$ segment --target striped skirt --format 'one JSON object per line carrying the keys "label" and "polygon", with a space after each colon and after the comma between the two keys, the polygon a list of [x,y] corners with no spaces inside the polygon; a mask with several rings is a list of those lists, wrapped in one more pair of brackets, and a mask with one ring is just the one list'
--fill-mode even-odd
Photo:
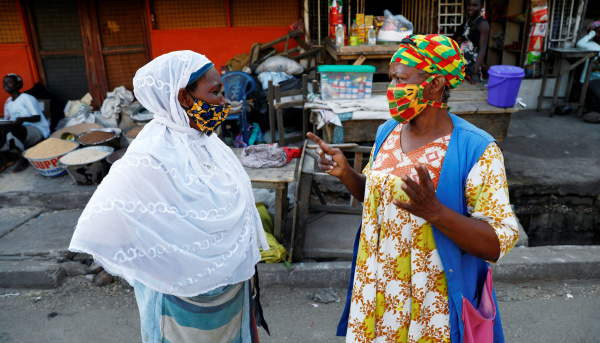
{"label": "striped skirt", "polygon": [[252,343],[258,342],[258,338],[253,311],[251,284],[249,280],[238,284],[223,286],[204,294],[190,298],[179,297],[157,292],[138,282],[134,286],[136,298],[140,314],[142,339],[143,343],[168,342],[172,343],[187,342]]}

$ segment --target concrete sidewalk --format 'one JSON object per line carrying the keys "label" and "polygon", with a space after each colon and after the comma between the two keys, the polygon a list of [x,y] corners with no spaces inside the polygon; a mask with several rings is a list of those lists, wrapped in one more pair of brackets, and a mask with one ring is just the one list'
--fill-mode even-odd
{"label": "concrete sidewalk", "polygon": [[[0,288],[46,288],[59,286],[67,276],[66,262],[67,248],[81,210],[68,210],[49,212],[40,215],[36,208],[19,207],[0,210],[0,226],[4,235],[0,238]],[[546,279],[600,278],[600,246],[549,246],[547,247],[516,247],[493,268],[495,281],[517,282]],[[314,262],[294,263],[290,269],[281,264],[259,264],[261,283],[265,285],[299,287],[345,287],[348,283],[351,265],[349,261],[340,262]],[[22,223],[7,232],[6,228],[16,223]]]}
{"label": "concrete sidewalk", "polygon": [[[518,202],[523,215],[517,213],[530,237],[540,239],[540,224],[549,232],[571,237],[580,227],[567,219],[578,218],[596,229],[584,231],[577,244],[589,244],[599,237],[600,152],[597,148],[600,138],[600,126],[586,123],[574,116],[547,117],[547,112],[522,111],[513,115],[508,136],[502,144],[512,202]],[[41,176],[31,167],[21,173],[13,174],[8,170],[0,175],[0,287],[30,287],[41,288],[58,286],[68,275],[64,268],[73,229],[83,208],[95,190],[97,186],[77,186],[68,175],[49,179]],[[328,215],[310,224],[304,249],[313,253],[312,257],[343,262],[313,262],[295,263],[290,270],[281,264],[268,265],[260,263],[259,268],[263,284],[308,287],[346,286],[349,279],[351,248],[360,217],[355,217],[339,220]],[[515,248],[493,268],[495,280],[511,282],[545,279],[600,278],[600,246],[569,245]],[[537,202],[555,202],[562,206],[551,213],[533,213],[531,209],[532,198]],[[556,221],[538,219],[559,215],[565,218],[560,227],[554,227]],[[580,206],[573,209],[569,204]]]}
{"label": "concrete sidewalk", "polygon": [[[0,209],[0,226],[4,235],[0,238],[0,288],[50,288],[59,286],[68,276],[69,270],[66,258],[69,254],[67,248],[81,210],[66,210],[49,212],[39,215],[39,209],[24,207]],[[518,282],[547,279],[553,280],[562,279],[600,278],[600,246],[550,246],[546,247],[516,247],[497,264],[493,266],[495,281]],[[344,287],[348,284],[351,263],[347,261],[339,262],[314,262],[294,263],[290,269],[281,264],[258,264],[262,285],[317,288],[328,287]],[[5,228],[21,223],[11,230]]]}

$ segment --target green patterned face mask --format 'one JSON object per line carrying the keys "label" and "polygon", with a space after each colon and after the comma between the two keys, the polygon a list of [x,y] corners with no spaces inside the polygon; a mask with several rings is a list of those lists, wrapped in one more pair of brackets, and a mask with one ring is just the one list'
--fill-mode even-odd
{"label": "green patterned face mask", "polygon": [[424,110],[427,106],[431,106],[441,108],[445,108],[449,107],[446,103],[425,99],[423,95],[424,88],[438,75],[433,75],[420,85],[416,84],[405,84],[401,83],[395,84],[390,84],[387,91],[387,97],[389,104],[389,111],[393,119],[401,123],[409,121],[413,119]]}

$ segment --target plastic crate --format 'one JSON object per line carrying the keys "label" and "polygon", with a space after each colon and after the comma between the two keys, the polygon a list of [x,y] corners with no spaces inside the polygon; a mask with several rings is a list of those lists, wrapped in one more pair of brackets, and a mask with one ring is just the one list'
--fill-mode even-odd
{"label": "plastic crate", "polygon": [[321,74],[320,79],[321,96],[322,100],[344,100],[367,99],[371,97],[373,74],[377,68],[370,65],[322,65],[318,67],[318,72]]}

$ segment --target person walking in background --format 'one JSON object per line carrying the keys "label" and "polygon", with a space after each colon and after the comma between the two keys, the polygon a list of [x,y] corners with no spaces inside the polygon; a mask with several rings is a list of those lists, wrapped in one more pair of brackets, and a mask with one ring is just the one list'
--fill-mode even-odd
{"label": "person walking in background", "polygon": [[489,23],[483,18],[482,14],[483,0],[466,0],[466,11],[467,17],[464,24],[455,33],[453,38],[460,44],[460,48],[466,61],[465,69],[466,77],[469,83],[474,85],[481,82],[482,69],[486,69],[484,61],[487,50],[489,27]]}
{"label": "person walking in background", "polygon": [[260,311],[260,303],[253,300],[252,278],[255,274],[255,266],[261,258],[259,249],[268,250],[268,245],[254,201],[250,180],[237,158],[214,132],[227,116],[230,107],[223,98],[223,84],[213,64],[204,56],[191,51],[177,51],[160,56],[138,70],[133,80],[135,96],[143,106],[154,114],[154,119],[144,127],[122,158],[115,163],[86,206],[77,224],[69,249],[89,254],[110,273],[122,277],[134,287],[139,309],[143,342],[258,342],[254,312]]}
{"label": "person walking in background", "polygon": [[[4,107],[4,121],[11,121],[10,125],[0,125],[0,172],[2,172],[14,164],[13,174],[22,171],[29,165],[26,159],[22,156],[22,152],[26,149],[36,144],[49,136],[50,132],[48,123],[38,105],[38,102],[36,98],[28,94],[19,92],[23,86],[21,77],[12,73],[7,75],[3,79],[3,88],[10,96],[6,101]],[[15,164],[5,153],[11,150],[16,150],[19,156]]]}
{"label": "person walking in background", "polygon": [[512,249],[518,238],[518,225],[510,204],[502,153],[494,139],[486,132],[448,112],[449,90],[463,83],[465,63],[456,41],[441,35],[416,35],[402,41],[391,60],[389,74],[392,81],[387,90],[391,119],[379,127],[370,159],[362,174],[357,173],[349,164],[341,151],[330,147],[311,132],[307,136],[320,146],[318,163],[321,170],[340,179],[355,198],[364,200],[362,223],[355,240],[352,273],[345,309],[338,328],[338,335],[346,335],[346,342],[492,342],[503,342],[503,333],[492,284],[489,262],[495,263]]}

